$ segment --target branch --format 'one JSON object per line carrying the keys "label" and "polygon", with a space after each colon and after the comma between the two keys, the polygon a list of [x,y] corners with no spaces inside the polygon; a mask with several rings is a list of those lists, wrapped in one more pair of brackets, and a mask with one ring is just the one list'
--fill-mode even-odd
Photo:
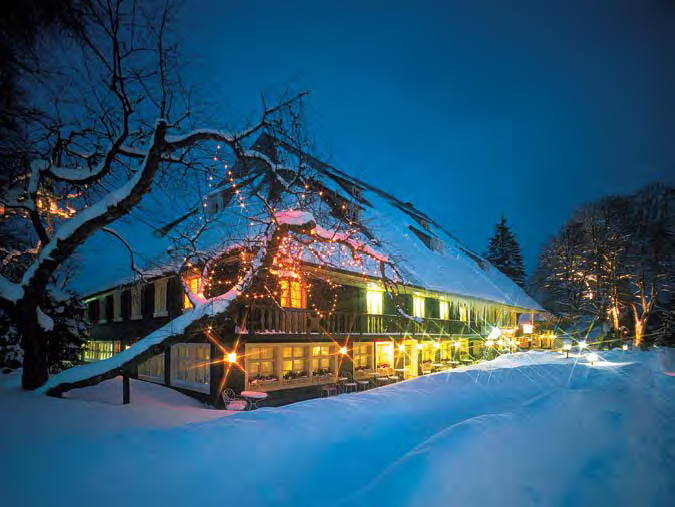
{"label": "branch", "polygon": [[101,230],[115,237],[125,246],[129,253],[130,257],[130,268],[139,275],[141,279],[145,279],[143,271],[138,268],[135,262],[135,258],[133,250],[131,246],[120,234],[113,230],[107,227],[103,227]]}
{"label": "branch", "polygon": [[125,214],[140,201],[142,197],[151,187],[152,182],[159,168],[166,132],[166,123],[160,119],[156,126],[151,147],[140,168],[128,182],[118,189],[109,193],[96,203],[80,212],[73,218],[61,226],[51,240],[45,246],[36,260],[26,272],[23,277],[23,285],[37,291],[45,287],[54,271],[73,253],[75,249],[94,233]]}

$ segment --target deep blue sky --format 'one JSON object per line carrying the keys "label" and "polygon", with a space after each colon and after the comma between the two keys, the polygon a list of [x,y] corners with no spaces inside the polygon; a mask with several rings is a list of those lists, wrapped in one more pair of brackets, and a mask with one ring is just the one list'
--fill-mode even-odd
{"label": "deep blue sky", "polygon": [[609,194],[630,192],[654,180],[675,182],[675,2],[667,0],[604,0],[460,1],[330,0],[224,1],[190,0],[181,22],[183,49],[189,68],[189,81],[200,86],[200,105],[208,105],[213,123],[228,127],[256,114],[262,93],[272,97],[288,88],[312,90],[307,103],[308,123],[319,153],[340,167],[411,202],[441,222],[469,246],[482,252],[500,214],[504,212],[521,242],[528,269],[533,268],[541,247],[579,205]]}

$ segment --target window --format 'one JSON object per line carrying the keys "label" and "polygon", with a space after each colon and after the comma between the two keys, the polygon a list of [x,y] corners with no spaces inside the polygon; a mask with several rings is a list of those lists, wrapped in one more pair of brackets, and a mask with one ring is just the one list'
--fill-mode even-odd
{"label": "window", "polygon": [[165,359],[164,354],[160,354],[151,358],[145,362],[139,365],[138,373],[139,377],[143,377],[164,382],[164,369]]}
{"label": "window", "polygon": [[331,373],[331,364],[333,356],[333,347],[328,345],[316,345],[312,347],[312,375],[321,375]]}
{"label": "window", "polygon": [[383,296],[382,292],[367,290],[367,313],[371,315],[383,315]]}
{"label": "window", "polygon": [[247,359],[248,363],[247,370],[249,377],[270,377],[274,375],[275,371],[275,347],[250,347],[247,352]]}
{"label": "window", "polygon": [[300,377],[308,377],[307,366],[307,362],[306,347],[302,346],[289,346],[287,347],[283,347],[283,374],[285,379],[287,380]]}
{"label": "window", "polygon": [[171,361],[171,382],[176,385],[189,387],[193,390],[199,391],[208,392],[210,379],[210,344],[179,344],[172,346],[171,351],[172,358]]}
{"label": "window", "polygon": [[449,318],[449,309],[448,302],[444,301],[440,301],[439,304],[439,318],[442,320],[448,320]]}
{"label": "window", "polygon": [[121,346],[121,342],[117,340],[113,340],[111,341],[90,341],[86,343],[84,350],[83,357],[84,361],[97,361],[111,358],[114,355],[120,352]]}
{"label": "window", "polygon": [[467,309],[465,305],[461,305],[459,308],[459,317],[461,322],[467,322]]}
{"label": "window", "polygon": [[368,343],[354,343],[353,352],[353,362],[355,368],[368,369],[372,369],[372,344]]}
{"label": "window", "polygon": [[413,311],[414,317],[418,317],[423,318],[425,315],[425,302],[424,298],[420,297],[413,297]]}
{"label": "window", "polygon": [[121,299],[121,290],[116,290],[113,294],[113,322],[119,322],[123,320],[121,312],[122,308]]}
{"label": "window", "polygon": [[[186,278],[185,282],[190,291],[195,294],[198,294],[201,284],[201,275],[193,275]],[[192,308],[192,304],[189,298],[187,293],[185,293],[183,303],[183,309],[187,309]]]}
{"label": "window", "polygon": [[103,324],[107,322],[107,309],[106,298],[107,297],[103,296],[99,298],[98,297],[99,311],[99,323]]}
{"label": "window", "polygon": [[131,306],[131,320],[138,320],[142,319],[141,300],[141,286],[136,285],[131,288],[130,292]]}
{"label": "window", "polygon": [[167,285],[168,279],[166,278],[154,281],[154,296],[155,296],[153,317],[163,317],[168,315],[167,308]]}
{"label": "window", "polygon": [[280,305],[285,308],[294,308],[303,309],[307,307],[306,292],[300,281],[287,279],[280,280],[281,298]]}
{"label": "window", "polygon": [[359,222],[360,216],[360,208],[358,204],[354,202],[347,202],[344,206],[344,217],[348,223],[355,223]]}

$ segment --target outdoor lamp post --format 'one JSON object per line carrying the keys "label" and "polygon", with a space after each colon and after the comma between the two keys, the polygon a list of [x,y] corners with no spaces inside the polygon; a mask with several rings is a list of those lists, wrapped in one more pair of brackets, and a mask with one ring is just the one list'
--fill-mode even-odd
{"label": "outdoor lamp post", "polygon": [[569,358],[569,354],[572,347],[571,343],[564,343],[563,348],[566,353],[566,358]]}

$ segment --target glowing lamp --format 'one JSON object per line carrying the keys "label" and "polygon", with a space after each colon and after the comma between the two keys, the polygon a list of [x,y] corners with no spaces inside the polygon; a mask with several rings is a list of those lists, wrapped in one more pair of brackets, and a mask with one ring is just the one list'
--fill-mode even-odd
{"label": "glowing lamp", "polygon": [[533,332],[533,324],[529,323],[525,323],[527,324],[523,324],[523,333],[526,334],[532,334]]}
{"label": "glowing lamp", "polygon": [[495,343],[491,340],[487,340],[485,343],[486,346],[488,347],[492,347],[494,344]]}
{"label": "glowing lamp", "polygon": [[459,341],[455,341],[457,342],[453,342],[455,343],[453,344],[455,348],[459,348],[461,346],[461,342]]}
{"label": "glowing lamp", "polygon": [[347,347],[344,347],[344,346],[340,348],[340,354],[342,355],[346,355],[347,353]]}
{"label": "glowing lamp", "polygon": [[490,340],[494,340],[500,337],[501,333],[501,332],[500,328],[496,327],[493,327],[490,332],[488,336],[488,337]]}
{"label": "glowing lamp", "polygon": [[434,342],[434,345],[433,345],[435,349],[440,349],[441,346],[440,342]]}
{"label": "glowing lamp", "polygon": [[597,360],[598,362],[599,357],[597,353],[593,352],[592,352],[588,354],[587,359],[591,364],[592,366]]}
{"label": "glowing lamp", "polygon": [[625,344],[622,346],[622,350],[624,351],[627,351],[628,350],[628,346],[629,345]]}
{"label": "glowing lamp", "polygon": [[421,343],[417,343],[416,345],[416,349],[419,350],[420,350],[424,347],[423,346]]}
{"label": "glowing lamp", "polygon": [[571,350],[572,346],[571,343],[564,343],[563,348],[566,352],[567,351]]}
{"label": "glowing lamp", "polygon": [[399,344],[398,348],[399,352],[404,352],[405,348],[404,344]]}
{"label": "glowing lamp", "polygon": [[228,363],[236,363],[237,361],[237,356],[236,352],[231,352],[227,354],[227,359]]}
{"label": "glowing lamp", "polygon": [[578,346],[581,351],[587,347],[587,342],[584,340],[582,340],[578,342]]}

